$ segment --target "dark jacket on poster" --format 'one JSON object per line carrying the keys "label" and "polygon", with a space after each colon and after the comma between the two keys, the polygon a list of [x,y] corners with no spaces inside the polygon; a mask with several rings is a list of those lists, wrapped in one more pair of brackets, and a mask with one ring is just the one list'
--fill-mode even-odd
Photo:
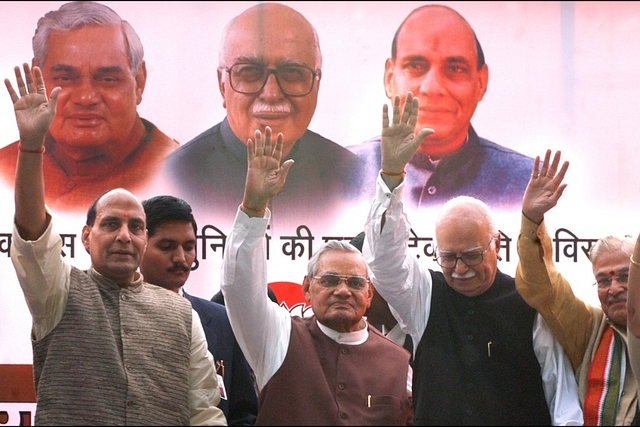
{"label": "dark jacket on poster", "polygon": [[[418,208],[440,205],[454,197],[462,195],[472,196],[482,200],[493,208],[508,208],[521,205],[524,191],[529,181],[533,165],[533,159],[524,155],[478,136],[471,125],[468,132],[468,140],[459,152],[449,157],[444,158],[436,165],[420,152],[416,153],[407,165],[405,180],[405,200],[411,207]],[[381,163],[380,136],[363,143],[347,147],[361,158],[366,164],[367,169],[365,181],[375,182]],[[425,182],[421,171],[433,172]]]}
{"label": "dark jacket on poster", "polygon": [[[282,223],[293,223],[292,233],[296,226],[318,219],[330,225],[334,214],[340,214],[340,203],[351,203],[359,193],[360,183],[355,180],[363,174],[361,160],[349,150],[309,130],[295,144],[289,155],[281,160],[293,159],[295,163],[290,170],[284,187],[280,193],[272,199],[269,206],[272,214],[271,223],[272,229]],[[247,147],[234,135],[226,119],[191,140],[167,157],[163,174],[178,193],[196,209],[200,209],[206,215],[211,214],[228,221],[230,225],[243,198],[247,167]]]}

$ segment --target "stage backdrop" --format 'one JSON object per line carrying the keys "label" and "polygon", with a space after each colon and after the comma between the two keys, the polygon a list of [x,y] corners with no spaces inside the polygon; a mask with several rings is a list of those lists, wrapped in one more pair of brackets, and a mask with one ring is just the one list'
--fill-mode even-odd
{"label": "stage backdrop", "polygon": [[[640,157],[637,153],[640,103],[640,2],[512,2],[441,2],[456,9],[470,22],[483,46],[490,74],[487,94],[479,105],[472,122],[479,135],[530,156],[542,155],[547,148],[562,150],[564,158],[572,162],[565,180],[569,185],[558,206],[548,216],[547,225],[555,244],[557,266],[572,284],[576,293],[587,302],[599,304],[586,251],[596,239],[608,234],[637,234],[640,224],[636,219],[640,200]],[[218,48],[223,28],[230,19],[257,2],[105,2],[134,26],[144,45],[148,77],[139,113],[183,144],[225,117],[216,77]],[[304,14],[318,31],[323,58],[319,101],[310,129],[346,147],[380,134],[382,104],[388,102],[383,90],[383,73],[394,33],[406,14],[425,2],[283,2]],[[290,292],[287,283],[301,284],[310,254],[328,237],[349,239],[362,230],[368,207],[365,202],[343,208],[343,219],[325,224],[305,225],[305,218],[269,238],[269,281]],[[0,216],[0,365],[29,365],[33,362],[30,338],[31,318],[9,258],[9,237],[12,228],[13,190],[2,186]],[[38,19],[48,11],[59,7],[64,2],[0,2],[0,76],[13,79],[13,67],[32,60],[31,40]],[[233,218],[222,219],[199,211],[199,264],[185,287],[189,293],[208,299],[219,290],[219,273],[226,232]],[[34,407],[30,395],[8,387],[9,378],[0,369],[0,425],[30,421]],[[79,268],[88,267],[89,260],[79,239],[85,216],[55,211],[56,228],[65,236],[64,255]],[[517,262],[516,241],[520,223],[520,209],[496,212],[503,239],[501,270],[513,276]],[[438,268],[433,259],[433,211],[409,212],[415,233],[410,248],[427,266]],[[13,142],[18,136],[12,105],[5,89],[0,97],[0,147]],[[290,308],[299,303],[294,295],[286,297]],[[170,186],[153,188],[157,195],[169,190]],[[298,304],[294,312],[305,315]]]}

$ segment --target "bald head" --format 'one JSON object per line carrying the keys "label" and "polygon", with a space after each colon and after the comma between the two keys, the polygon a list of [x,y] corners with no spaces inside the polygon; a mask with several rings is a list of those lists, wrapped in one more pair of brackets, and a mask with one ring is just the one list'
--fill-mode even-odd
{"label": "bald head", "polygon": [[276,39],[278,44],[300,44],[309,48],[314,60],[314,64],[309,66],[314,69],[322,67],[322,59],[317,32],[307,19],[297,11],[287,6],[276,3],[261,3],[246,10],[231,20],[225,28],[219,51],[219,65],[229,67],[235,63],[233,59],[235,54],[243,51],[242,47],[256,42],[256,55],[260,55],[260,51],[266,48]]}
{"label": "bald head", "polygon": [[[262,3],[248,9],[231,21],[226,27],[219,54],[218,81],[229,125],[236,136],[243,144],[254,138],[256,129],[264,132],[268,125],[275,135],[283,133],[283,157],[287,156],[295,143],[307,130],[316,108],[321,75],[321,57],[318,37],[314,28],[300,13],[287,6],[276,3]],[[291,80],[301,87],[295,87],[292,94]]]}
{"label": "bald head", "polygon": [[[475,47],[474,55],[477,61],[477,69],[480,69],[485,63],[484,53],[473,29],[465,18],[452,8],[442,5],[425,5],[415,9],[406,17],[397,30],[392,42],[391,59],[396,60],[399,40],[403,37],[414,37],[417,32],[413,30],[416,26],[421,27],[427,25],[436,31],[441,31],[454,33],[462,38],[467,38],[472,42]],[[443,28],[439,30],[437,28]]]}

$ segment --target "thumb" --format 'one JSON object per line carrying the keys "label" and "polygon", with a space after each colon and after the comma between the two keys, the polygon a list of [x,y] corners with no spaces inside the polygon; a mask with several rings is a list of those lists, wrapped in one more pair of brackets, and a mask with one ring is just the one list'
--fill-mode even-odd
{"label": "thumb", "polygon": [[58,98],[61,91],[61,87],[58,86],[53,89],[50,94],[49,101],[49,107],[48,105],[49,110],[53,112],[53,114],[55,114],[57,103]]}
{"label": "thumb", "polygon": [[435,133],[434,129],[428,128],[423,128],[416,134],[415,138],[416,142],[422,143],[422,140],[428,136]]}
{"label": "thumb", "polygon": [[293,165],[295,160],[291,159],[287,159],[281,166],[280,172],[283,179],[286,180],[287,177],[290,169]]}

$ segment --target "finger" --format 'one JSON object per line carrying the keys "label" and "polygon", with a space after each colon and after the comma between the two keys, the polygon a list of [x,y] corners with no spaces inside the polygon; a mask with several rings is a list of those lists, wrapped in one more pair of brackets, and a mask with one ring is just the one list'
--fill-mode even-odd
{"label": "finger", "polygon": [[276,142],[272,155],[273,159],[274,157],[278,162],[279,165],[280,161],[280,160],[282,156],[283,142],[283,135],[281,132],[277,134]]}
{"label": "finger", "polygon": [[262,156],[264,151],[264,145],[263,141],[262,134],[258,128],[254,133],[255,137],[255,156]]}
{"label": "finger", "polygon": [[531,175],[532,178],[536,178],[539,176],[538,171],[540,160],[540,156],[536,156],[534,160],[533,167]]}
{"label": "finger", "polygon": [[46,95],[46,88],[44,80],[41,69],[37,66],[33,68],[34,75],[35,73],[37,91],[39,94]]}
{"label": "finger", "polygon": [[36,86],[35,86],[32,73],[28,63],[24,63],[23,65],[24,75],[26,86],[28,93],[35,93],[36,91]]}
{"label": "finger", "polygon": [[400,99],[399,95],[394,96],[393,111],[393,117],[392,124],[397,124],[399,123],[400,115]]}
{"label": "finger", "polygon": [[405,101],[402,114],[401,123],[408,123],[411,115],[413,104],[413,96],[412,92],[408,92]]}
{"label": "finger", "polygon": [[247,154],[248,164],[251,164],[251,160],[254,159],[255,155],[255,144],[254,142],[250,137],[247,141]]}
{"label": "finger", "polygon": [[389,121],[388,106],[385,102],[385,104],[383,104],[383,130],[389,127]]}
{"label": "finger", "polygon": [[415,128],[417,122],[419,107],[419,101],[417,97],[413,99],[412,106],[409,119],[409,124]]}
{"label": "finger", "polygon": [[270,127],[266,125],[264,135],[264,147],[263,152],[265,156],[272,156],[272,145],[271,141],[272,135],[272,131]]}
{"label": "finger", "polygon": [[10,79],[5,79],[4,82],[13,103],[17,102],[19,98],[11,84],[12,83],[8,80]]}
{"label": "finger", "polygon": [[549,168],[549,164],[550,160],[551,150],[546,150],[545,155],[541,170],[540,171],[540,176],[546,176]]}
{"label": "finger", "polygon": [[556,172],[558,169],[558,165],[560,161],[561,153],[562,152],[558,150],[555,154],[553,160],[549,169],[546,175],[552,178],[554,177]]}
{"label": "finger", "polygon": [[25,96],[27,93],[24,81],[19,67],[17,65],[14,69],[17,84],[18,92],[20,95],[20,97]]}

